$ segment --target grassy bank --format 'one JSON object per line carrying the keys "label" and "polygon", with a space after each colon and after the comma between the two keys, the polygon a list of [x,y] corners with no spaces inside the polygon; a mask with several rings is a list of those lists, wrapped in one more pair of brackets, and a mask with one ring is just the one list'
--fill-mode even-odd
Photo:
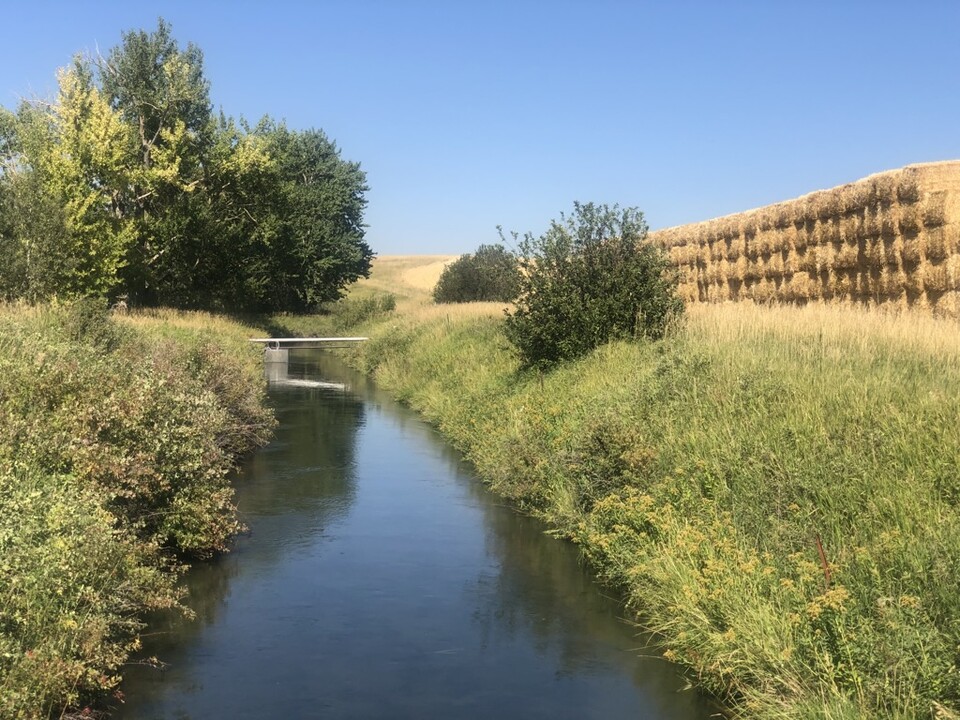
{"label": "grassy bank", "polygon": [[960,332],[955,324],[912,315],[898,317],[836,307],[768,308],[735,305],[694,308],[684,328],[656,345],[615,344],[543,376],[520,373],[502,332],[502,308],[495,306],[429,306],[408,296],[394,312],[376,313],[351,331],[372,336],[353,360],[438,426],[471,459],[491,486],[577,543],[606,579],[623,589],[632,610],[663,637],[667,657],[685,665],[701,684],[725,698],[742,716],[770,718],[950,718],[960,706],[960,517],[956,508],[960,497]]}
{"label": "grassy bank", "polygon": [[255,351],[244,341],[254,330],[204,315],[161,314],[112,318],[93,304],[69,306],[0,305],[0,718],[43,718],[82,706],[117,686],[121,665],[136,647],[145,611],[180,606],[176,578],[185,558],[206,556],[225,549],[239,526],[227,476],[236,457],[268,439],[273,420],[263,404],[262,369]]}

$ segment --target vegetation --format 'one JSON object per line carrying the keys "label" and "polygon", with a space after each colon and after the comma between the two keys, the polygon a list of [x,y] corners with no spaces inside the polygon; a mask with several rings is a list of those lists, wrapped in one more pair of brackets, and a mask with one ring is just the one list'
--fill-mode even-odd
{"label": "vegetation", "polygon": [[274,311],[305,310],[340,297],[346,285],[368,274],[372,252],[364,240],[365,177],[358,164],[341,160],[337,147],[319,130],[295,131],[266,117],[255,126],[213,114],[201,51],[191,43],[181,50],[163,19],[154,32],[125,32],[122,43],[100,59],[80,57],[58,73],[59,94],[52,102],[23,102],[16,113],[0,108],[0,279],[0,298],[38,300],[92,296],[113,300],[126,295],[132,304]]}
{"label": "vegetation", "polygon": [[516,298],[520,283],[519,266],[516,256],[499,243],[495,245],[481,245],[474,254],[463,254],[455,261],[445,267],[433,291],[434,302],[443,303],[489,301],[510,302]]}
{"label": "vegetation", "polygon": [[677,277],[665,253],[657,247],[645,242],[648,227],[637,209],[574,203],[574,214],[552,222],[547,232],[537,238],[528,233],[519,244],[521,249],[519,292],[515,311],[506,319],[506,336],[517,349],[523,366],[544,368],[562,361],[580,357],[611,340],[643,337],[654,338],[662,337],[671,319],[682,313],[683,303],[676,295]]}
{"label": "vegetation", "polygon": [[737,716],[765,718],[952,718],[960,714],[960,681],[956,666],[960,635],[960,524],[956,471],[960,458],[960,430],[953,410],[960,405],[960,337],[955,324],[918,315],[895,316],[837,307],[694,306],[684,324],[654,343],[613,342],[541,376],[520,370],[508,343],[500,305],[474,304],[456,312],[411,300],[387,321],[373,320],[354,330],[373,337],[352,358],[398,397],[419,410],[466,453],[492,488],[550,523],[558,534],[578,542],[601,575],[621,588],[640,621],[661,633],[666,657],[687,667],[700,683],[728,700]]}
{"label": "vegetation", "polygon": [[236,456],[267,440],[273,422],[263,403],[262,368],[246,340],[252,329],[200,316],[111,319],[102,300],[50,306],[0,305],[0,718],[43,718],[87,702],[119,683],[118,669],[137,645],[145,611],[179,606],[180,593],[175,582],[183,557],[202,557],[224,549],[239,526],[227,475]]}

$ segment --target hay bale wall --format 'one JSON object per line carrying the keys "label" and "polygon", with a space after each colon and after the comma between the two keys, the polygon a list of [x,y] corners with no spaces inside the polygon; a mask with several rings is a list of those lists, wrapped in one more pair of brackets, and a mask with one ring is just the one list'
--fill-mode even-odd
{"label": "hay bale wall", "polygon": [[695,302],[749,301],[806,303],[812,301],[841,301],[874,305],[889,304],[927,308],[936,313],[960,318],[960,161],[913,165],[867,177],[856,182],[762,208],[699,223],[651,232],[650,239],[666,248],[682,274],[680,290],[685,300]]}

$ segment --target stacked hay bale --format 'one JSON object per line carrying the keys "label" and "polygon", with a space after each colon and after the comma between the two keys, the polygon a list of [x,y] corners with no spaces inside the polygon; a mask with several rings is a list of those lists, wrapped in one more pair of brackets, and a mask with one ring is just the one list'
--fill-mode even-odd
{"label": "stacked hay bale", "polygon": [[807,303],[814,300],[924,307],[943,315],[960,316],[960,161],[914,165],[874,175],[853,183],[770,206],[709,221],[651,232],[650,239],[666,248],[681,272],[680,295],[690,302],[742,301]]}

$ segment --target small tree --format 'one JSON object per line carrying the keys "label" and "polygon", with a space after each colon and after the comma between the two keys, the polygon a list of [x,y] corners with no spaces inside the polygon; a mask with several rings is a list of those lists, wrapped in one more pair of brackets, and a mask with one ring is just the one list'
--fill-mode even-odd
{"label": "small tree", "polygon": [[434,301],[438,303],[455,302],[490,301],[509,302],[517,296],[520,281],[518,260],[516,256],[502,245],[481,245],[474,254],[463,254],[459,259],[445,267],[433,292]]}
{"label": "small tree", "polygon": [[578,357],[613,339],[662,338],[670,318],[683,312],[683,305],[676,293],[677,279],[675,271],[662,249],[646,242],[647,226],[640,211],[635,208],[575,203],[572,216],[561,215],[560,221],[552,221],[549,230],[538,238],[528,233],[520,242],[520,289],[515,311],[506,320],[506,336],[516,348],[524,366],[544,368],[561,361]]}

